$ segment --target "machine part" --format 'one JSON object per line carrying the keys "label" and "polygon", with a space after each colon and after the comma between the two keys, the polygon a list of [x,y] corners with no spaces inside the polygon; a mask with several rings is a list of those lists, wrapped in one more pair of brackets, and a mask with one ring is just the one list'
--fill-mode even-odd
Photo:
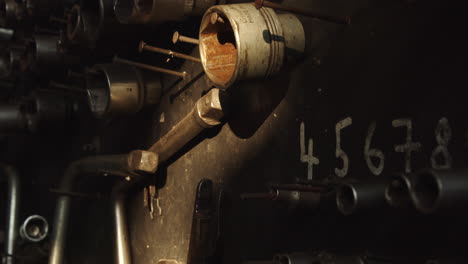
{"label": "machine part", "polygon": [[224,116],[224,110],[222,104],[222,94],[219,89],[213,88],[205,95],[198,100],[190,113],[186,116],[165,135],[152,146],[149,151],[156,153],[159,155],[160,162],[164,162],[174,155],[174,154],[206,128],[210,128],[221,124],[221,120]]}
{"label": "machine part", "polygon": [[199,45],[199,40],[194,38],[189,37],[181,35],[177,30],[176,32],[174,32],[172,40],[173,44],[175,44],[179,42],[190,43],[190,44]]}
{"label": "machine part", "polygon": [[59,83],[52,81],[50,81],[49,84],[49,88],[54,88],[65,91],[70,92],[82,93],[86,93],[86,90],[78,88],[72,86]]}
{"label": "machine part", "polygon": [[105,118],[114,117],[120,115],[126,115],[135,113],[141,110],[144,106],[158,103],[162,92],[162,85],[159,77],[152,77],[151,80],[149,75],[145,75],[139,70],[131,66],[119,64],[103,64],[99,65],[95,65],[91,70],[86,72],[86,82],[89,104],[93,113],[99,118]]}
{"label": "machine part", "polygon": [[79,34],[83,34],[84,28],[83,28],[81,12],[81,7],[78,5],[73,5],[73,6],[67,18],[67,36],[68,40],[76,40]]}
{"label": "machine part", "polygon": [[112,208],[114,220],[114,234],[115,263],[118,264],[131,264],[132,262],[128,231],[126,218],[125,201],[125,194],[129,186],[130,185],[124,182],[120,182],[115,184],[112,191]]}
{"label": "machine part", "polygon": [[305,10],[297,8],[283,6],[283,5],[269,1],[263,0],[255,0],[255,6],[258,10],[259,9],[263,7],[271,8],[273,9],[282,11],[296,14],[315,18],[318,19],[335,23],[344,24],[350,24],[351,22],[351,18],[349,17],[345,17],[345,18],[330,16],[331,15],[320,14]]}
{"label": "machine part", "polygon": [[170,50],[164,49],[157,47],[151,46],[146,43],[142,41],[140,41],[139,46],[139,52],[145,51],[149,51],[168,55],[172,57],[174,57],[192,61],[199,63],[202,61],[198,58],[188,55],[182,53],[176,52]]}
{"label": "machine part", "polygon": [[358,256],[342,256],[334,255],[324,252],[317,254],[312,254],[304,252],[296,252],[288,254],[279,254],[274,256],[272,264],[312,264],[310,263],[319,264],[364,264],[362,257]]}
{"label": "machine part", "polygon": [[8,41],[12,40],[14,35],[15,31],[12,29],[1,27],[0,28],[0,41]]}
{"label": "machine part", "polygon": [[65,24],[67,24],[68,20],[67,22],[67,19],[54,16],[50,16],[49,19],[49,21],[54,22]]}
{"label": "machine part", "polygon": [[284,254],[278,254],[273,257],[273,259],[272,263],[275,264],[304,264],[317,263],[317,258],[311,255],[311,254],[299,252],[294,252],[296,253]]}
{"label": "machine part", "polygon": [[221,88],[229,88],[235,81],[256,78],[267,78],[279,72],[285,64],[299,58],[305,50],[305,33],[301,22],[293,14],[276,14],[274,10],[269,8],[262,8],[258,11],[252,3],[238,4],[212,6],[205,14],[201,23],[199,35],[200,44],[199,46],[201,59],[205,72],[212,82]]}
{"label": "machine part", "polygon": [[28,118],[25,113],[24,109],[19,105],[0,105],[0,135],[7,135],[21,133],[28,131],[30,127]]}
{"label": "machine part", "polygon": [[336,194],[336,202],[338,210],[344,215],[349,215],[353,214],[357,212],[364,212],[370,209],[381,208],[385,205],[385,189],[387,186],[387,182],[383,181],[372,181],[370,182],[364,182],[343,184],[338,187]]}
{"label": "machine part", "polygon": [[[66,170],[60,184],[59,190],[65,192],[71,192],[75,182],[78,177],[91,173],[112,174],[120,175],[124,176],[133,175],[138,172],[153,173],[157,170],[158,164],[158,156],[151,152],[139,150],[135,150],[127,154],[121,155],[101,156],[97,156],[85,158],[72,162]],[[67,195],[59,195],[57,202],[54,223],[54,229],[52,235],[52,242],[49,260],[49,264],[60,264],[65,263],[65,252],[66,234],[68,227],[68,222],[70,207],[71,197]]]}
{"label": "machine part", "polygon": [[280,189],[276,189],[272,188],[269,193],[247,193],[241,194],[241,199],[246,200],[266,200],[279,201],[288,203],[292,207],[298,207],[310,209],[316,209],[320,203],[322,194],[320,192],[306,191],[290,190]]}
{"label": "machine part", "polygon": [[33,60],[33,65],[30,66],[35,70],[42,72],[52,69],[56,68],[63,63],[63,54],[62,54],[58,44],[60,39],[58,36],[50,35],[35,35],[34,38],[34,42],[29,48],[28,52]]}
{"label": "machine part", "polygon": [[39,215],[32,215],[27,218],[23,223],[20,228],[19,233],[22,239],[29,242],[39,242],[43,240],[47,237],[49,229],[48,223],[46,219],[43,217]]}
{"label": "machine part", "polygon": [[9,165],[3,164],[0,163],[0,177],[2,180],[6,180],[8,188],[7,194],[8,200],[6,216],[6,227],[5,231],[6,233],[5,244],[5,248],[4,255],[5,253],[4,264],[11,264],[15,263],[15,250],[17,237],[17,233],[19,222],[19,216],[20,190],[20,180],[16,169]]}
{"label": "machine part", "polygon": [[412,188],[411,183],[407,176],[402,174],[393,177],[388,185],[385,190],[385,198],[387,202],[391,207],[398,208],[408,208],[412,207],[412,204],[410,196],[410,192]]}
{"label": "machine part", "polygon": [[412,185],[411,198],[417,210],[424,214],[431,214],[439,211],[454,210],[465,205],[468,200],[468,187],[466,179],[467,175],[467,171],[464,169],[453,169],[445,170],[425,169],[415,173],[412,177]]}
{"label": "machine part", "polygon": [[127,60],[119,58],[120,57],[115,56],[113,60],[114,63],[118,63],[130,65],[135,67],[144,69],[156,72],[172,75],[177,76],[183,79],[187,78],[187,74],[184,70],[184,72],[179,72],[166,69],[158,67],[140,63]]}
{"label": "machine part", "polygon": [[[163,163],[173,155],[203,130],[221,124],[221,120],[224,116],[223,108],[221,106],[221,95],[219,89],[213,89],[204,96],[198,100],[195,106],[189,114],[164,136],[157,141],[149,150],[157,154],[159,164]],[[118,183],[114,186],[112,198],[113,212],[114,217],[116,238],[115,237],[116,263],[121,264],[131,264],[130,244],[128,240],[129,237],[125,217],[125,206],[126,192],[136,184],[137,180],[129,182],[122,182]],[[53,263],[51,260],[48,264],[59,264],[64,255],[60,255],[60,259],[55,258]],[[63,251],[63,248],[57,251]]]}
{"label": "machine part", "polygon": [[0,3],[3,6],[0,6],[0,10],[4,10],[5,14],[6,20],[8,24],[17,22],[23,19],[25,12],[24,7],[20,1],[12,0],[2,0]]}
{"label": "machine part", "polygon": [[117,17],[121,23],[128,23],[145,24],[147,23],[158,24],[166,22],[172,22],[183,21],[189,16],[196,16],[201,15],[211,6],[217,4],[217,0],[180,0],[176,1],[158,0],[117,0],[114,5],[114,9]]}
{"label": "machine part", "polygon": [[216,225],[213,224],[214,204],[214,197],[213,182],[208,179],[202,179],[198,184],[195,198],[194,211],[192,221],[192,225],[189,255],[190,263],[197,263],[204,260],[209,259],[213,242],[215,242],[213,237]]}

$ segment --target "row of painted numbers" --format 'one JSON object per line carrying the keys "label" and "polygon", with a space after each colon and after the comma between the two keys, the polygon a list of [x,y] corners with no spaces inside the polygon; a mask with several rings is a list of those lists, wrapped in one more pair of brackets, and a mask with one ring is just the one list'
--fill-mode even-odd
{"label": "row of painted numbers", "polygon": [[[435,130],[435,134],[437,145],[432,152],[431,157],[431,164],[434,169],[444,169],[451,168],[452,164],[452,158],[448,150],[448,145],[452,135],[448,119],[444,117],[440,119]],[[371,173],[375,175],[380,175],[384,169],[385,159],[384,153],[380,150],[375,148],[371,148],[371,144],[374,133],[376,129],[376,122],[372,122],[369,127],[364,144],[364,158]],[[401,127],[406,128],[406,143],[394,146],[394,151],[404,153],[405,157],[405,173],[411,173],[411,153],[417,151],[421,151],[421,143],[417,142],[413,142],[412,135],[412,119],[398,119],[392,121],[392,126],[396,128]],[[308,171],[307,180],[313,180],[313,166],[320,164],[319,158],[313,155],[313,151],[314,141],[309,138],[307,147],[306,145],[305,130],[305,125],[303,121],[300,126],[300,160],[308,165]],[[336,139],[336,147],[335,154],[336,158],[341,159],[343,164],[341,168],[335,168],[335,174],[340,177],[344,177],[348,174],[349,162],[349,158],[345,151],[341,148],[341,131],[352,124],[352,117],[347,117],[337,123],[335,127]],[[436,158],[441,156],[441,160]]]}

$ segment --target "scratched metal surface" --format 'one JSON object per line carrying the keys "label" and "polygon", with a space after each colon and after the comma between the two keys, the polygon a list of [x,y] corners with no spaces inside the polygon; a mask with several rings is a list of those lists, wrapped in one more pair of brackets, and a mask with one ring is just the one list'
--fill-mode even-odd
{"label": "scratched metal surface", "polygon": [[[466,41],[462,36],[461,10],[440,0],[423,1],[383,0],[350,1],[286,0],[284,4],[340,15],[353,15],[353,24],[347,28],[309,19],[303,19],[308,41],[307,54],[299,65],[273,78],[240,83],[229,89],[230,114],[226,125],[203,134],[162,167],[147,184],[157,182],[161,214],[150,220],[147,208],[143,208],[143,189],[139,189],[130,199],[129,222],[134,263],[157,263],[164,259],[187,264],[196,184],[203,178],[211,179],[226,190],[226,209],[222,215],[223,263],[237,263],[247,260],[269,260],[274,253],[318,249],[330,249],[387,256],[411,256],[421,260],[440,254],[462,255],[466,245],[458,242],[458,236],[467,230],[445,226],[434,228],[432,220],[417,216],[403,217],[387,212],[371,212],[364,217],[340,217],[331,204],[318,212],[293,211],[264,201],[247,202],[239,200],[239,193],[266,191],[267,182],[289,183],[306,180],[308,176],[308,164],[301,162],[301,123],[304,128],[304,143],[313,140],[313,154],[320,162],[312,166],[312,176],[314,181],[359,179],[387,176],[391,173],[430,167],[433,152],[437,145],[435,132],[438,121],[445,117],[452,129],[448,147],[453,167],[464,167],[467,148],[466,98],[463,91],[467,84],[462,63],[466,58]],[[152,127],[149,133],[148,146],[166,132],[187,114],[197,99],[211,86],[205,75],[198,75],[202,66],[188,62],[182,67],[196,77],[186,88],[182,82],[171,88],[150,120]],[[373,121],[377,125],[369,147],[381,150],[385,154],[383,172],[378,176],[372,174],[365,160],[364,149],[369,127]],[[397,119],[406,119],[412,122],[412,142],[420,143],[421,148],[406,159],[405,153],[395,152],[395,146],[407,142],[406,127],[393,127],[392,122]],[[353,124],[341,130],[341,148],[348,157],[348,169],[343,178],[336,176],[335,167],[341,172],[345,164],[336,155],[336,125],[345,119]],[[436,157],[436,164],[447,165],[447,156]],[[455,223],[458,218],[452,218],[446,223]],[[379,161],[372,160],[375,167]]]}

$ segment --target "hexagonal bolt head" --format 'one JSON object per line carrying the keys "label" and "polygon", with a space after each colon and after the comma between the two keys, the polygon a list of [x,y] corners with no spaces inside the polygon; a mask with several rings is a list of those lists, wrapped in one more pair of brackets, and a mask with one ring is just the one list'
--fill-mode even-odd
{"label": "hexagonal bolt head", "polygon": [[128,159],[128,164],[130,168],[134,171],[138,171],[150,173],[154,173],[157,171],[159,160],[158,155],[152,152],[148,151],[139,150],[135,150],[130,153]]}
{"label": "hexagonal bolt head", "polygon": [[221,124],[221,120],[224,116],[224,112],[221,105],[220,94],[220,89],[215,88],[210,90],[207,94],[198,100],[196,104],[196,110],[195,112],[200,121],[201,120],[202,126],[207,128],[215,126]]}

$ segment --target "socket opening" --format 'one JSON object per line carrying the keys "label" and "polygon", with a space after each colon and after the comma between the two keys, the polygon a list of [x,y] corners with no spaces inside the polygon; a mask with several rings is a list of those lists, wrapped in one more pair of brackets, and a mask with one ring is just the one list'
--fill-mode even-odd
{"label": "socket opening", "polygon": [[127,24],[129,23],[132,17],[134,9],[134,4],[133,0],[115,0],[113,8],[114,9],[114,13],[117,19],[120,23]]}
{"label": "socket opening", "polygon": [[392,206],[397,207],[401,207],[406,205],[410,203],[410,198],[409,194],[410,188],[410,184],[408,180],[405,176],[402,175],[392,180],[385,190],[385,197],[388,203]]}
{"label": "socket opening", "polygon": [[432,171],[423,171],[423,172],[416,174],[413,183],[413,196],[415,204],[418,209],[423,212],[429,212],[433,210],[436,206],[440,197],[440,192],[441,186],[436,176]]}
{"label": "socket opening", "polygon": [[212,21],[215,13],[205,15],[200,32],[200,49],[201,59],[206,73],[214,83],[226,87],[233,81],[236,70],[238,58],[238,46],[234,30],[228,19],[220,14],[218,14],[219,19]]}
{"label": "socket opening", "polygon": [[47,220],[43,217],[38,215],[34,215],[29,217],[28,217],[23,224],[23,225],[20,231],[21,236],[25,239],[31,242],[38,242],[43,240],[48,234],[48,225]]}
{"label": "socket opening", "polygon": [[67,20],[67,36],[69,40],[74,40],[82,27],[81,14],[81,9],[79,5],[74,5],[72,8]]}
{"label": "socket opening", "polygon": [[345,215],[349,215],[353,213],[357,206],[358,200],[357,194],[353,186],[348,184],[344,185],[342,185],[338,190],[337,192],[336,201],[338,209],[341,213]]}
{"label": "socket opening", "polygon": [[88,88],[87,91],[88,98],[88,102],[90,106],[92,112],[98,116],[103,116],[105,115],[110,103],[110,97],[109,84],[106,75],[103,71],[99,70],[88,70],[86,73],[86,84]]}

